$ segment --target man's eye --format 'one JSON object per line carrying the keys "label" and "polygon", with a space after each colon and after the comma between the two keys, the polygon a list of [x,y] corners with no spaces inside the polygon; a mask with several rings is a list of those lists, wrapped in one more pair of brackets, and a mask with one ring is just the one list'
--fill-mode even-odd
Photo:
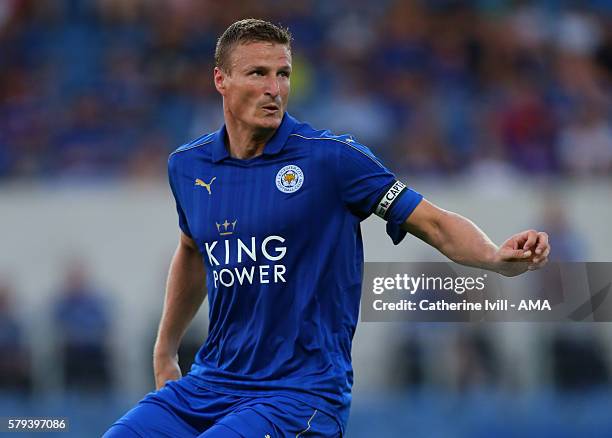
{"label": "man's eye", "polygon": [[279,75],[287,78],[290,76],[290,73],[285,71],[281,72],[279,72]]}
{"label": "man's eye", "polygon": [[259,76],[263,76],[264,75],[263,71],[259,70],[256,70],[252,72],[251,75]]}

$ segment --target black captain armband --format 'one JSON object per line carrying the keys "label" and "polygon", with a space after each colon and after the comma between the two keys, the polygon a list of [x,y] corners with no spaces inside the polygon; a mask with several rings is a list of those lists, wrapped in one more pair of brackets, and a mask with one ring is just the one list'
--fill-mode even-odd
{"label": "black captain armband", "polygon": [[396,202],[407,189],[407,186],[397,179],[386,192],[385,192],[376,205],[374,212],[376,215],[386,220],[388,217],[388,213],[393,204]]}

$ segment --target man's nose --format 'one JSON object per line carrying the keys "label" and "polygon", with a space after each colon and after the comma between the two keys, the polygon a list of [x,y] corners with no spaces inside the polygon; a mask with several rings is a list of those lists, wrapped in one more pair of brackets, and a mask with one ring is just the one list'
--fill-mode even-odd
{"label": "man's nose", "polygon": [[278,96],[280,93],[280,85],[279,81],[277,77],[270,77],[266,82],[265,90],[265,94],[274,97]]}

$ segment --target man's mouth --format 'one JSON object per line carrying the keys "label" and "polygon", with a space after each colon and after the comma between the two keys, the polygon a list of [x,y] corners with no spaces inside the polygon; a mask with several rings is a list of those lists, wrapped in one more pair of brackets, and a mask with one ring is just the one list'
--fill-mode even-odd
{"label": "man's mouth", "polygon": [[275,104],[269,104],[262,107],[263,109],[269,112],[274,112],[279,110],[279,106]]}

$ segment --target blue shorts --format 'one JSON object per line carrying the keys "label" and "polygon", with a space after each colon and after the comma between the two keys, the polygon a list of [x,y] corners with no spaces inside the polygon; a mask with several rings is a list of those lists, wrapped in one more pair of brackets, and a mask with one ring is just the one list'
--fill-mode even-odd
{"label": "blue shorts", "polygon": [[254,438],[315,437],[342,437],[340,427],[334,418],[298,400],[284,396],[260,396],[248,397],[219,393],[203,387],[196,377],[188,375],[177,381],[170,381],[160,390],[150,393],[131,410],[110,427],[103,438],[133,437],[147,438],[152,437]]}

